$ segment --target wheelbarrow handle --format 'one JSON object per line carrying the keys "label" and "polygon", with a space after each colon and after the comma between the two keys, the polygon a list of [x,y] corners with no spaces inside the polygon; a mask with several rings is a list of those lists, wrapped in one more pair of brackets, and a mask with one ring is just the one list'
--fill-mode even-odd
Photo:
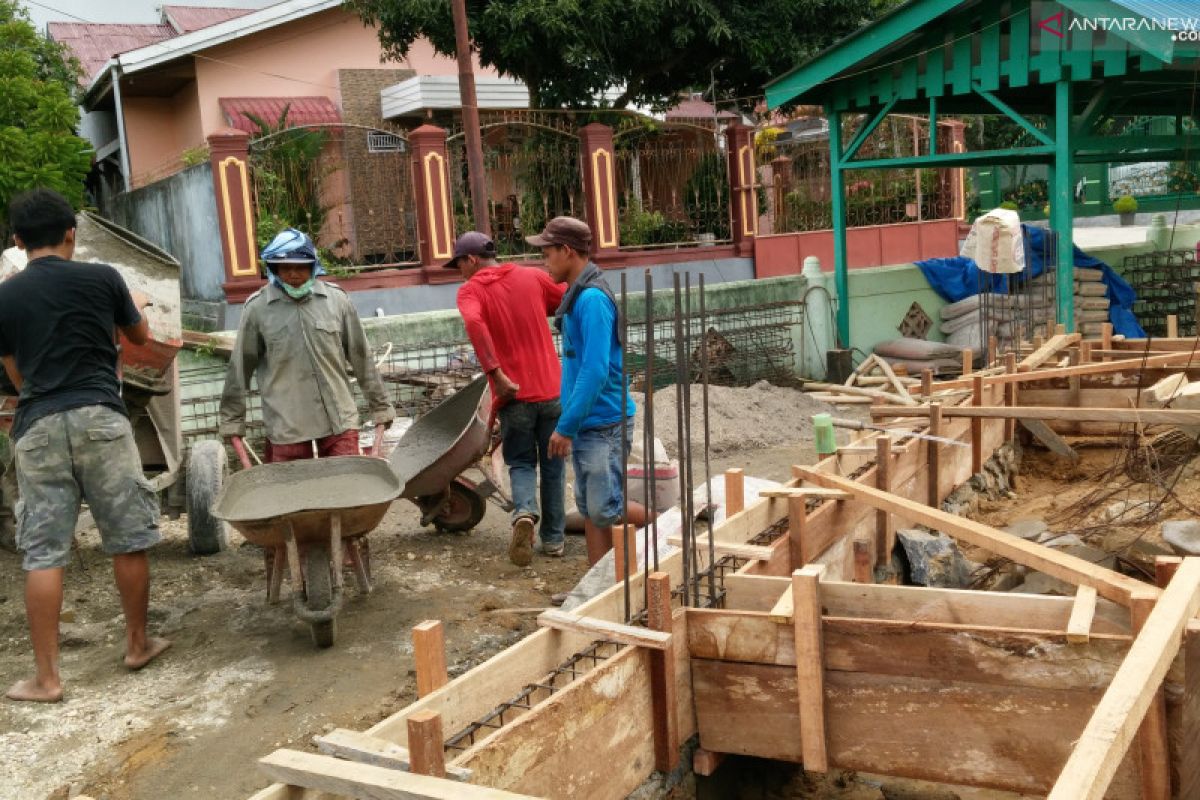
{"label": "wheelbarrow handle", "polygon": [[242,437],[234,435],[230,437],[231,444],[241,464],[244,469],[249,469],[252,465],[249,457]]}

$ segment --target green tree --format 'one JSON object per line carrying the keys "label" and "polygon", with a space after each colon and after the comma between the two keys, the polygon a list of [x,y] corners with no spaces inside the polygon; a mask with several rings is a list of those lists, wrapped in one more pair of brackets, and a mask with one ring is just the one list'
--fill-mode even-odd
{"label": "green tree", "polygon": [[84,181],[91,167],[92,151],[90,144],[74,134],[80,115],[72,96],[81,74],[78,64],[67,55],[63,47],[36,32],[25,11],[15,0],[0,0],[0,233],[6,243],[9,235],[7,220],[8,203],[14,195],[31,188],[42,186],[58,190],[78,209],[84,204]]}
{"label": "green tree", "polygon": [[[749,110],[762,95],[764,84],[896,4],[895,0],[585,0],[467,0],[469,32],[482,64],[522,80],[529,88],[531,108],[596,107],[596,97],[605,90],[622,89],[611,107],[644,104],[659,108],[669,106],[681,91],[714,83],[719,96],[735,98],[738,105]],[[453,56],[455,43],[450,2],[446,0],[347,0],[346,5],[379,30],[381,42],[392,56],[403,56],[418,37],[426,37],[438,52]]]}

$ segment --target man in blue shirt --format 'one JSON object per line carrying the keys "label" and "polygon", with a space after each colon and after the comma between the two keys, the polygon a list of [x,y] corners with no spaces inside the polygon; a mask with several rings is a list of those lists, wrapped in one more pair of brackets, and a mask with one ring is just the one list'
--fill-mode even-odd
{"label": "man in blue shirt", "polygon": [[[585,521],[585,534],[589,563],[594,565],[612,546],[612,526],[619,522],[643,526],[647,517],[645,507],[634,503],[624,504],[622,462],[632,442],[635,405],[622,383],[623,350],[615,298],[596,265],[588,259],[591,231],[583,221],[563,216],[550,220],[541,234],[527,237],[528,243],[541,249],[552,280],[570,285],[555,315],[555,323],[562,336],[562,411],[548,447],[549,455],[558,458],[573,457],[576,504]],[[623,418],[628,418],[627,441],[621,442]]]}

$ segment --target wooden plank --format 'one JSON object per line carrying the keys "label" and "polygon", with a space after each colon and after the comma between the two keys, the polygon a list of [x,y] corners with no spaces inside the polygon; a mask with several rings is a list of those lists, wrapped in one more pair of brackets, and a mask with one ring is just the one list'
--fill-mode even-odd
{"label": "wooden plank", "polygon": [[[669,774],[679,763],[679,739],[676,663],[673,638],[666,648],[652,653],[650,658],[651,688],[653,710],[655,770]],[[675,629],[671,607],[671,579],[667,573],[652,573],[648,579],[647,625],[653,630],[670,633]]]}
{"label": "wooden plank", "polygon": [[1162,682],[1179,648],[1184,628],[1200,607],[1200,559],[1188,558],[1162,593],[1133,644],[1128,655],[1095,710],[1048,796],[1048,800],[1102,800],[1113,778],[1118,764],[1129,748],[1134,736],[1160,688]]}
{"label": "wooden plank", "polygon": [[[1013,374],[992,375],[985,378],[985,382],[990,385],[1027,382],[1071,377],[1077,375],[1085,377],[1126,371],[1137,372],[1147,369],[1174,366],[1200,366],[1200,352],[1194,355],[1190,352],[1180,352],[1167,355],[1125,359],[1114,361],[1093,363],[1070,367],[1060,367]],[[953,389],[971,389],[971,378],[939,382],[936,388],[940,390]]]}
{"label": "wooden plank", "polygon": [[539,626],[582,633],[594,638],[658,650],[664,650],[671,642],[671,633],[656,631],[597,618],[584,616],[555,609],[549,609],[540,614],[537,619]]}
{"label": "wooden plank", "polygon": [[473,771],[475,781],[506,790],[556,798],[586,798],[598,800],[622,800],[647,778],[654,762],[653,711],[648,649],[626,648],[597,667],[582,680],[575,681],[456,760],[458,764]]}
{"label": "wooden plank", "polygon": [[[1133,640],[1129,635],[1096,634],[1086,644],[1069,644],[1062,632],[998,629],[951,623],[912,622],[823,616],[822,635],[826,670],[989,684],[1009,687],[1015,691],[1022,688],[1067,689],[1102,693],[1118,670]],[[716,609],[688,609],[687,644],[692,658],[796,666],[793,629],[773,623],[762,613]],[[834,584],[827,582],[821,584],[822,592]]]}
{"label": "wooden plank", "polygon": [[1200,760],[1193,755],[1200,751],[1200,626],[1192,621],[1184,632],[1183,647],[1184,675],[1182,684],[1177,743],[1173,749],[1174,761],[1180,777],[1179,796],[1182,800],[1193,800],[1200,797]]}
{"label": "wooden plank", "polygon": [[[939,507],[941,500],[939,495],[940,477],[940,463],[942,443],[931,441],[928,445],[927,462],[928,466],[927,493],[927,504],[932,507]],[[931,413],[929,419],[928,431],[930,435],[942,436],[942,404],[935,402],[930,404]]]}
{"label": "wooden plank", "polygon": [[[1086,421],[1143,424],[1200,425],[1200,411],[1180,409],[1126,408],[1083,408],[1018,406],[1010,407],[998,406],[966,407],[959,406],[943,408],[943,416],[986,419],[1004,419],[1008,418],[1068,421]],[[872,415],[879,418],[900,417],[921,417],[929,415],[929,407],[914,408],[887,406],[872,406],[871,411]]]}
{"label": "wooden plank", "polygon": [[790,592],[790,579],[780,576],[751,575],[736,573],[725,576],[726,603],[725,608],[730,609],[765,612],[773,608],[775,604],[785,591]]}
{"label": "wooden plank", "polygon": [[[890,563],[892,550],[894,545],[894,529],[890,513],[878,508],[875,515],[875,551],[879,566],[885,566]],[[876,437],[876,459],[875,485],[880,491],[891,492],[891,481],[890,477],[892,458],[890,441],[887,436]]]}
{"label": "wooden plank", "polygon": [[412,637],[418,698],[424,697],[448,683],[445,654],[444,628],[439,620],[426,620],[414,626],[412,630]]}
{"label": "wooden plank", "polygon": [[258,761],[260,770],[277,782],[323,791],[339,796],[377,800],[521,800],[530,797],[496,789],[394,770],[382,767],[345,761],[327,756],[284,749],[279,749]]}
{"label": "wooden plank", "polygon": [[898,377],[885,358],[876,357],[876,363],[899,395],[909,401],[913,401],[912,397],[904,383]]}
{"label": "wooden plank", "polygon": [[1080,586],[1077,591],[1067,625],[1066,636],[1067,641],[1074,644],[1086,644],[1090,637],[1093,619],[1095,615],[1097,599],[1097,591],[1091,586]]}
{"label": "wooden plank", "polygon": [[1078,461],[1081,456],[1043,421],[1039,419],[1029,419],[1023,418],[1018,420],[1022,426],[1027,430],[1040,442],[1056,455],[1074,462]]}
{"label": "wooden plank", "polygon": [[828,772],[829,761],[827,752],[824,689],[824,660],[822,640],[820,585],[824,565],[806,565],[792,574],[792,595],[794,599],[794,644],[796,656],[796,675],[801,734],[801,747],[802,761],[807,771]]}
{"label": "wooden plank", "polygon": [[794,596],[793,589],[790,585],[787,590],[781,594],[775,604],[768,613],[768,619],[774,623],[788,625],[792,625],[794,618]]}
{"label": "wooden plank", "polygon": [[872,540],[862,537],[855,537],[852,542],[854,571],[853,572],[853,580],[857,583],[874,583],[874,549]]}
{"label": "wooden plank", "polygon": [[[362,732],[339,728],[328,733],[315,737],[314,741],[320,753],[359,763],[406,771],[411,771],[411,760],[408,748]],[[471,776],[470,771],[449,765],[446,769],[447,776],[456,780],[467,781]]]}
{"label": "wooden plank", "polygon": [[445,755],[443,746],[444,738],[441,715],[433,711],[425,710],[409,716],[407,720],[409,748],[412,773],[441,778],[446,777]]}
{"label": "wooden plank", "polygon": [[697,746],[693,756],[693,770],[696,774],[707,777],[714,774],[724,760],[725,754],[713,752]]}
{"label": "wooden plank", "polygon": [[788,498],[788,533],[789,567],[793,570],[804,565],[805,548],[804,543],[807,514],[807,503],[806,496],[797,496]]}
{"label": "wooden plank", "polygon": [[[857,673],[828,669],[825,676],[825,706],[830,767],[978,787],[1039,794],[1048,789],[1097,700],[1099,691],[1026,688],[1019,691],[1004,685]],[[796,673],[793,667],[693,659],[692,665],[701,746],[720,751],[795,762],[802,760],[799,716],[796,703]],[[1136,766],[1121,767],[1121,780],[1107,800],[1133,800],[1137,797]]]}
{"label": "wooden plank", "polygon": [[899,496],[880,491],[841,477],[804,469],[804,478],[817,484],[849,491],[857,498],[875,507],[883,507],[901,516],[932,528],[1065,581],[1078,585],[1092,585],[1102,596],[1127,606],[1129,593],[1142,587],[1140,582],[1078,558],[1022,539],[978,522],[958,517]]}
{"label": "wooden plank", "polygon": [[[1170,760],[1168,745],[1165,694],[1160,686],[1151,701],[1137,734],[1138,754],[1141,768],[1142,794],[1144,800],[1170,800],[1171,790]],[[1132,622],[1135,633],[1142,631],[1157,599],[1153,596],[1133,595],[1131,609]]]}
{"label": "wooden plank", "polygon": [[833,384],[817,381],[802,379],[801,382],[806,392],[814,390],[824,392],[881,400],[908,405],[915,405],[919,402],[910,397],[907,401],[901,395],[891,392],[841,384]]}
{"label": "wooden plank", "polygon": [[803,486],[765,489],[759,491],[759,497],[781,497],[786,498],[797,497],[801,498],[812,497],[825,497],[837,499],[845,499],[851,496],[846,493],[836,490],[832,490],[820,487]]}
{"label": "wooden plank", "polygon": [[1021,361],[1018,365],[1018,370],[1033,370],[1050,360],[1061,351],[1078,343],[1082,337],[1077,333],[1057,334],[1053,336],[1043,345]]}
{"label": "wooden plank", "polygon": [[[767,546],[740,544],[718,541],[713,544],[715,552],[719,555],[730,555],[751,560],[768,561],[772,559],[775,553],[771,547]],[[708,534],[697,534],[695,538],[695,544],[702,552],[707,550],[709,538]],[[668,544],[678,547],[683,547],[682,535],[669,535],[667,539]]]}

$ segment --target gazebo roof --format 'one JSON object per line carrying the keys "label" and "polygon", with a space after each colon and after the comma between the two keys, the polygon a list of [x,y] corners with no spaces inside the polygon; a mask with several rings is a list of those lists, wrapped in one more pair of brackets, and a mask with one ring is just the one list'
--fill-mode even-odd
{"label": "gazebo roof", "polygon": [[[895,99],[894,111],[927,110],[929,98],[937,98],[944,113],[996,113],[992,103],[978,92],[1000,93],[1008,103],[1030,114],[1054,112],[1053,84],[1061,80],[1091,84],[1097,92],[1106,82],[1121,95],[1123,114],[1191,113],[1189,108],[1173,109],[1182,96],[1174,89],[1197,79],[1194,71],[1199,44],[1175,39],[1171,26],[1182,27],[1189,18],[1200,22],[1200,12],[1191,0],[1060,0],[1056,2],[977,0],[911,0],[768,84],[766,97],[771,108],[794,103],[822,104],[834,110],[852,111],[873,108]],[[1089,90],[1075,92],[1081,110],[1088,105]]]}

